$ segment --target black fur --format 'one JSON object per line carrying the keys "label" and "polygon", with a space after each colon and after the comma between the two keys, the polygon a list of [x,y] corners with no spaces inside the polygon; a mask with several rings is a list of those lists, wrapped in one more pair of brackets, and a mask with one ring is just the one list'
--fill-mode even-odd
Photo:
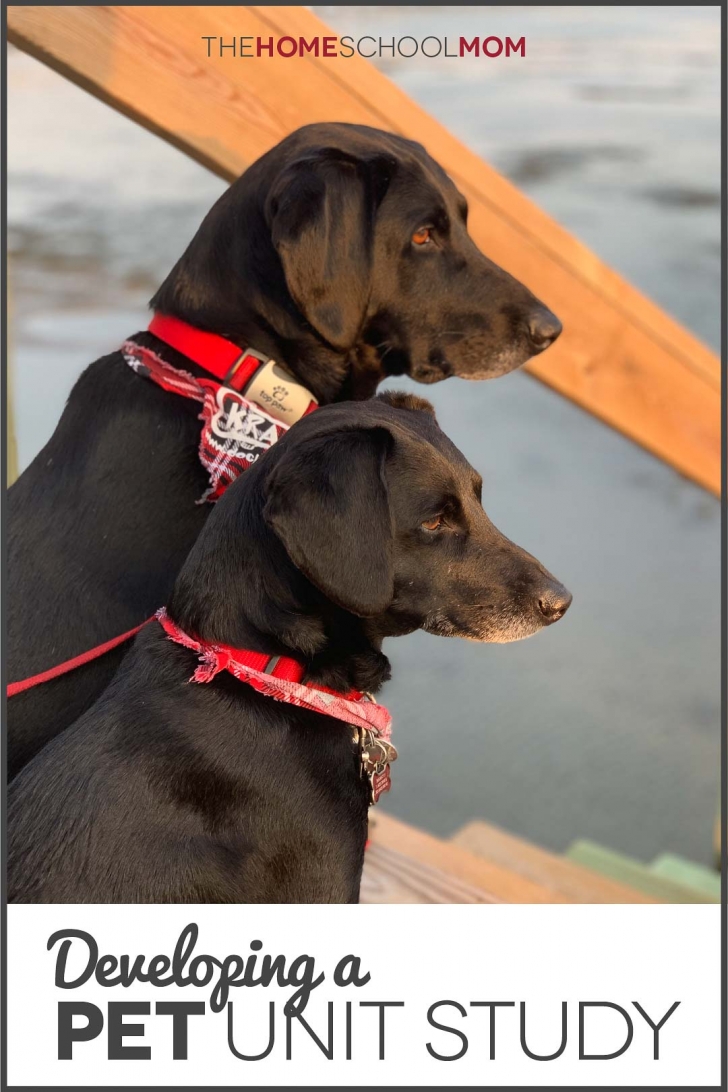
{"label": "black fur", "polygon": [[[532,340],[534,315],[555,337],[557,322],[524,287],[481,255],[466,233],[463,201],[451,181],[421,147],[399,137],[358,126],[327,124],[300,129],[253,165],[218,201],[152,302],[155,308],[258,350],[285,364],[324,403],[370,397],[385,374],[405,371],[425,382],[457,373],[481,378],[517,366],[546,343]],[[130,371],[117,351],[89,366],[75,386],[55,434],[9,492],[8,672],[14,682],[78,654],[140,623],[168,598],[182,562],[204,524],[209,508],[195,505],[208,482],[196,456],[200,428],[197,404],[161,390]],[[125,652],[123,648],[69,675],[11,699],[8,717],[8,770],[11,777],[57,732],[70,723],[104,690]],[[421,223],[433,221],[433,244],[416,249],[409,240]],[[202,375],[186,358],[164,348],[170,363]],[[136,339],[159,350],[157,339],[145,333]]]}
{"label": "black fur", "polygon": [[[94,706],[27,764],[9,788],[8,899],[20,902],[352,902],[358,899],[367,825],[367,794],[352,730],[340,721],[265,697],[223,672],[208,684],[189,683],[197,655],[169,641],[155,621],[138,636],[111,684]],[[168,607],[169,615],[192,636],[268,653],[293,655],[304,662],[308,681],[337,689],[377,690],[390,673],[381,640],[420,628],[494,641],[524,636],[561,617],[571,597],[535,560],[500,534],[487,519],[479,500],[480,478],[439,429],[427,403],[397,395],[324,408],[295,425],[269,453],[229,488],[210,516],[177,579]]]}

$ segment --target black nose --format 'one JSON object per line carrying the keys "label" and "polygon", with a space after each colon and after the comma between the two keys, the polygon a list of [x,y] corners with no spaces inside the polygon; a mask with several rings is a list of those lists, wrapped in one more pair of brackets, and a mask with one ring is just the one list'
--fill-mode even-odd
{"label": "black nose", "polygon": [[562,331],[562,326],[559,320],[551,311],[544,307],[539,307],[527,317],[528,336],[535,351],[540,352],[549,347],[558,337]]}
{"label": "black nose", "polygon": [[572,595],[564,586],[555,581],[541,591],[538,601],[538,608],[544,619],[545,624],[549,625],[559,620],[567,611],[572,601]]}

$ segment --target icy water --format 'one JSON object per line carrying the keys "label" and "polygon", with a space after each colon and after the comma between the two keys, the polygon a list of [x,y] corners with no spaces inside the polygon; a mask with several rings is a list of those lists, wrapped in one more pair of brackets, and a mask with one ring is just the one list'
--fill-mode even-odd
{"label": "icy water", "polygon": [[[395,675],[386,692],[401,755],[387,809],[443,836],[473,817],[482,817],[557,850],[584,836],[647,860],[667,849],[707,862],[719,784],[719,513],[717,501],[536,382],[519,373],[478,387],[453,380],[429,390],[443,426],[485,476],[485,508],[503,531],[537,555],[575,594],[566,620],[526,643],[486,647],[419,634],[388,644]],[[341,34],[527,35],[526,61],[377,61],[403,88],[617,269],[714,347],[719,337],[719,10],[706,8],[325,8],[315,9]],[[21,465],[26,465],[50,435],[70,386],[85,365],[145,323],[146,302],[225,185],[193,162],[33,61],[13,51],[9,59],[9,227],[16,409]]]}

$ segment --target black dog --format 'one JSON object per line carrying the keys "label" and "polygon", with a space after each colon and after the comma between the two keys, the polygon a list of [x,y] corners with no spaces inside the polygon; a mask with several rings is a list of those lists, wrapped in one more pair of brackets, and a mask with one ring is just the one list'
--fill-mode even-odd
{"label": "black dog", "polygon": [[[480,253],[466,232],[466,204],[444,171],[415,143],[366,127],[328,124],[301,128],[254,164],[219,200],[152,302],[154,309],[278,360],[322,403],[370,397],[383,376],[404,372],[425,383],[455,375],[479,379],[511,370],[550,344],[560,333],[559,321],[520,284]],[[9,492],[8,670],[11,682],[29,677],[133,628],[168,598],[176,574],[205,522],[210,506],[195,504],[209,483],[197,457],[199,404],[169,393],[134,374],[117,351],[91,365],[77,382],[53,437]],[[111,679],[125,651],[121,648],[63,677],[14,697],[9,703],[8,766],[11,778],[46,741],[86,710]],[[134,338],[197,377],[204,371],[146,331]]]}
{"label": "black dog", "polygon": [[[367,824],[368,790],[351,728],[332,717],[272,699],[224,672],[203,685],[190,682],[197,654],[169,640],[154,621],[138,637],[114,680],[90,711],[26,765],[9,790],[9,900],[49,902],[352,902],[358,899]],[[508,540],[490,523],[480,503],[481,479],[438,427],[428,403],[406,395],[386,395],[369,402],[328,407],[300,422],[258,463],[232,485],[210,516],[176,582],[167,613],[185,633],[201,640],[301,661],[306,682],[340,691],[376,691],[390,674],[381,640],[418,629],[496,643],[525,637],[563,616],[572,597],[534,558]]]}

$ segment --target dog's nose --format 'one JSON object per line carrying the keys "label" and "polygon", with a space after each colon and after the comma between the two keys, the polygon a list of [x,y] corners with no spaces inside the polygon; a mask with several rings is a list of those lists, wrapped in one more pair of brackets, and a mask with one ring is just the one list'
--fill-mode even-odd
{"label": "dog's nose", "polygon": [[527,319],[528,336],[535,351],[541,352],[550,346],[558,337],[562,331],[562,325],[559,320],[551,311],[544,307],[539,307],[530,314]]}
{"label": "dog's nose", "polygon": [[555,581],[541,591],[538,600],[538,608],[544,619],[544,624],[549,625],[559,620],[567,611],[572,601],[572,594],[562,585]]}

